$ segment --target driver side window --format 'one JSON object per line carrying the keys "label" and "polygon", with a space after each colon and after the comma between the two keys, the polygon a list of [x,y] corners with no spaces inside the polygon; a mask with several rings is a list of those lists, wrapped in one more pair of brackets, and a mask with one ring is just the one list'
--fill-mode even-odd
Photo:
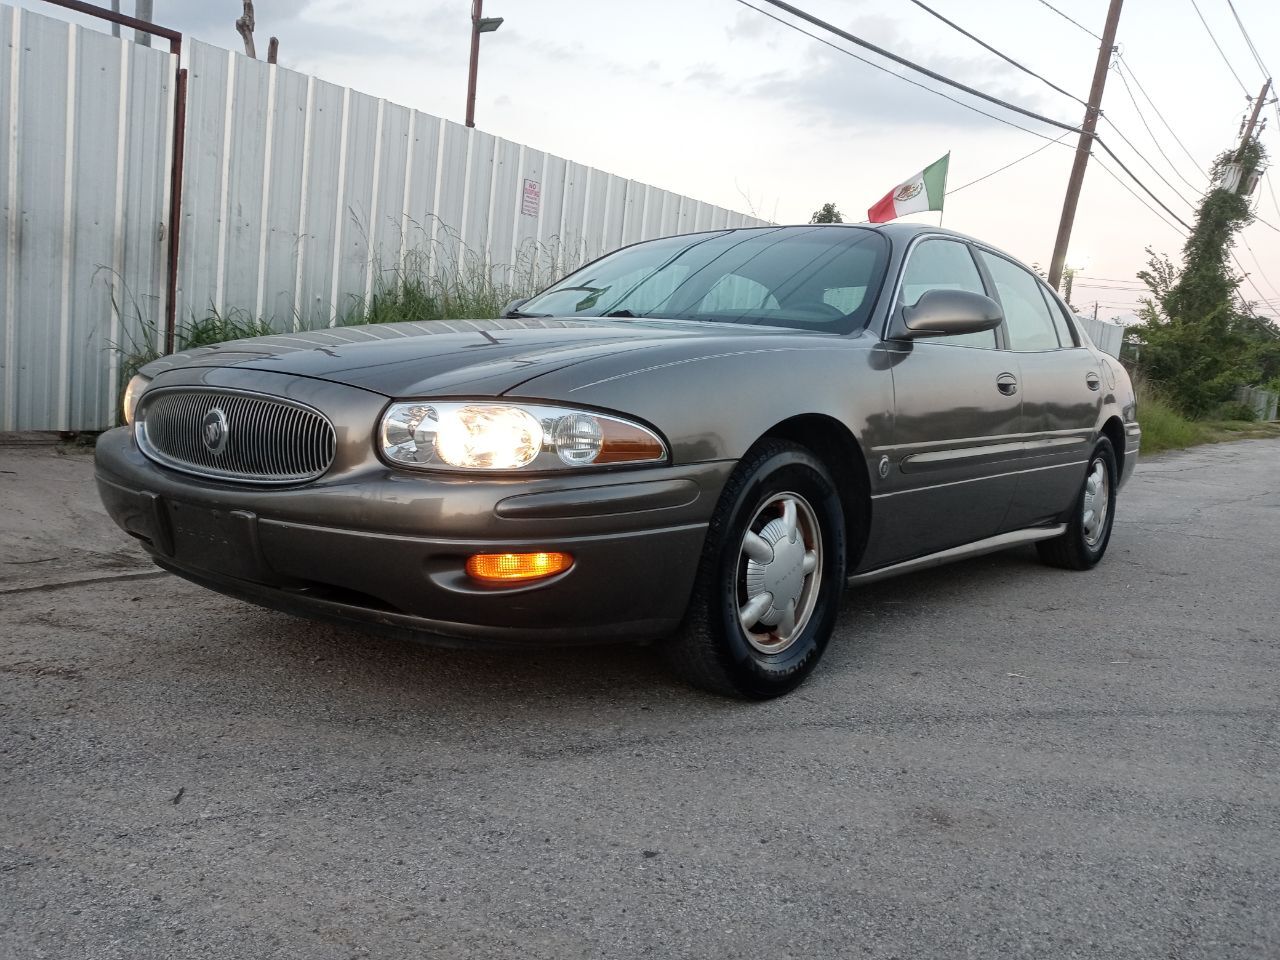
{"label": "driver side window", "polygon": [[[982,279],[968,247],[963,243],[949,239],[935,238],[922,241],[912,249],[903,275],[901,287],[901,303],[905,306],[914,306],[926,291],[933,289],[961,290],[986,295]],[[990,349],[997,347],[995,330],[973,333],[934,338],[934,342]]]}

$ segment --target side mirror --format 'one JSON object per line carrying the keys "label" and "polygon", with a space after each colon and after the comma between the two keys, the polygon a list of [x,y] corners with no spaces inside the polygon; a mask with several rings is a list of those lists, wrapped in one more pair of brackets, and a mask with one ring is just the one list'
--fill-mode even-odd
{"label": "side mirror", "polygon": [[988,296],[961,290],[933,289],[925,292],[915,305],[901,308],[893,325],[894,339],[910,339],[980,332],[994,329],[1003,321],[1003,315],[1000,306]]}
{"label": "side mirror", "polygon": [[518,298],[508,302],[501,312],[500,316],[505,318],[514,312],[518,311],[520,307],[527,303],[529,298]]}

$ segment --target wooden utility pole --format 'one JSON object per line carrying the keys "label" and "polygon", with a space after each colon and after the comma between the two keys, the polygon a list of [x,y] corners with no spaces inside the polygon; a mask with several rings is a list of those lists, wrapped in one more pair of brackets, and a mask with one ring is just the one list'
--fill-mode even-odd
{"label": "wooden utility pole", "polygon": [[[1236,163],[1243,161],[1246,147],[1252,138],[1261,110],[1266,100],[1272,81],[1269,77],[1265,82],[1258,97],[1254,100],[1252,112],[1242,136],[1241,142],[1236,155]],[[1243,187],[1248,175],[1251,171],[1242,171],[1241,186]]]}
{"label": "wooden utility pole", "polygon": [[[248,57],[256,59],[256,44],[254,38],[254,31],[256,27],[254,4],[253,0],[243,0],[243,14],[235,22],[236,31],[241,35],[245,48],[245,52]],[[279,42],[277,37],[271,36],[269,40],[267,58],[267,62],[271,64],[277,64]]]}
{"label": "wooden utility pole", "polygon": [[1092,145],[1116,34],[1123,0],[1111,0],[1105,24],[1081,132],[1071,173],[1069,179],[1048,276],[1048,284],[1056,290],[1060,283],[1085,172]]}
{"label": "wooden utility pole", "polygon": [[235,22],[236,29],[243,39],[246,56],[256,59],[256,49],[253,34],[256,25],[253,0],[243,0],[243,14]]}

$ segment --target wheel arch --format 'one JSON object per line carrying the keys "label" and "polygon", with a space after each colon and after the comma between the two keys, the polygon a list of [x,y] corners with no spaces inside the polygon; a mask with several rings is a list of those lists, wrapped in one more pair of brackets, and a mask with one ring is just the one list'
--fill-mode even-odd
{"label": "wheel arch", "polygon": [[1124,426],[1119,416],[1113,413],[1108,418],[1103,424],[1099,434],[1108,438],[1112,445],[1116,463],[1117,476],[1116,481],[1118,486],[1119,478],[1124,476],[1125,441],[1126,434]]}
{"label": "wheel arch", "polygon": [[845,424],[833,417],[823,414],[811,413],[794,416],[779,422],[758,439],[785,439],[805,447],[824,463],[830,472],[840,495],[845,517],[848,569],[855,569],[866,547],[871,515],[870,481],[865,455],[857,439]]}

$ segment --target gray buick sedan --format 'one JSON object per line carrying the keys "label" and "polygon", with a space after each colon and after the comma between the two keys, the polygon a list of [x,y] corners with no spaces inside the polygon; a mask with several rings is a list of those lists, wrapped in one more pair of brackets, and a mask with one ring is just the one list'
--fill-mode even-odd
{"label": "gray buick sedan", "polygon": [[891,224],[769,227],[707,232],[645,242],[610,253],[494,319],[349,327],[244,340],[166,357],[147,365],[125,391],[125,427],[104,434],[97,445],[97,483],[109,514],[167,570],[230,596],[297,614],[361,623],[443,643],[536,644],[654,640],[680,674],[704,689],[763,699],[790,691],[814,668],[832,634],[844,587],[1034,541],[1046,563],[1076,571],[1094,567],[1108,547],[1119,489],[1136,465],[1140,434],[1132,385],[1122,365],[1094,347],[1059,297],[1025,266],[984,243],[939,228]]}

